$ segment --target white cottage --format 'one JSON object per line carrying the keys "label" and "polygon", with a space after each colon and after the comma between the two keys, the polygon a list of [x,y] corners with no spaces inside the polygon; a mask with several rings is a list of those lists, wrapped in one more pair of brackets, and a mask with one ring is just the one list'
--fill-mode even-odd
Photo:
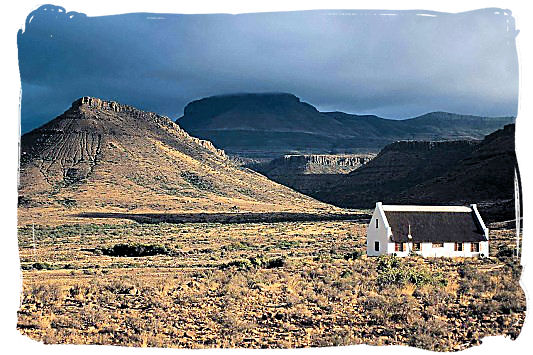
{"label": "white cottage", "polygon": [[482,219],[475,204],[469,207],[459,206],[422,206],[400,205],[384,205],[378,202],[367,230],[367,256],[377,256],[385,254],[395,254],[399,256],[406,256],[412,253],[418,254],[424,257],[471,257],[476,256],[485,257],[489,255],[489,232]]}

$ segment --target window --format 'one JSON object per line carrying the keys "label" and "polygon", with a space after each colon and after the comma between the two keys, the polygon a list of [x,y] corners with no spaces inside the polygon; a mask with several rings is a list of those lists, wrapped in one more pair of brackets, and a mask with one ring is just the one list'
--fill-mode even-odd
{"label": "window", "polygon": [[442,243],[432,243],[432,247],[435,248],[440,248],[444,247],[444,244]]}
{"label": "window", "polygon": [[404,250],[404,243],[400,243],[396,242],[395,245],[395,251],[398,251],[403,252]]}
{"label": "window", "polygon": [[463,251],[463,243],[457,242],[455,244],[454,250],[457,251]]}
{"label": "window", "polygon": [[380,249],[380,245],[379,241],[375,241],[374,247],[375,251],[379,251]]}
{"label": "window", "polygon": [[376,218],[375,222],[376,228],[378,228],[379,222],[377,218]]}
{"label": "window", "polygon": [[421,249],[421,243],[413,243],[413,251],[420,251]]}
{"label": "window", "polygon": [[479,243],[475,242],[477,243],[471,243],[471,252],[479,252]]}

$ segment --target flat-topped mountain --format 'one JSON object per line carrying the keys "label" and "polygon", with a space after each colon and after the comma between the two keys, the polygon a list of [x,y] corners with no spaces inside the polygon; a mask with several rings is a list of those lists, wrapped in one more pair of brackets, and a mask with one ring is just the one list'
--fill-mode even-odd
{"label": "flat-topped mountain", "polygon": [[154,212],[289,211],[321,209],[327,206],[276,183],[253,171],[233,164],[225,155],[223,151],[215,148],[210,142],[192,137],[168,118],[111,101],[104,101],[97,98],[84,97],[74,102],[66,112],[44,125],[22,136],[21,147],[19,196],[19,218],[24,220],[49,221],[55,218],[70,218],[78,212],[96,211],[139,212]]}
{"label": "flat-topped mountain", "polygon": [[451,140],[482,139],[485,135],[515,121],[513,117],[482,117],[440,112],[429,113],[418,117],[402,120],[386,119],[371,115],[357,115],[340,112],[320,112],[313,106],[288,93],[266,93],[262,94],[238,94],[207,97],[190,103],[185,107],[183,116],[176,121],[192,135],[209,140],[230,154],[244,157],[267,158],[271,159],[287,154],[319,154],[377,152],[386,145],[399,140]]}

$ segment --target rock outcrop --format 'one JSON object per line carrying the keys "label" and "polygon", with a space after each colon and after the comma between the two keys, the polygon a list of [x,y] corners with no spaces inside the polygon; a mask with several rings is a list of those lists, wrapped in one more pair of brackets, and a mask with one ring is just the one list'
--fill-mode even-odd
{"label": "rock outcrop", "polygon": [[348,155],[335,155],[318,154],[314,155],[287,155],[274,159],[269,162],[263,163],[250,164],[248,167],[268,176],[311,174],[339,174],[348,173],[365,164],[373,158],[372,154]]}
{"label": "rock outcrop", "polygon": [[338,175],[344,175],[369,162],[375,156],[371,154],[337,155],[323,155],[286,155],[266,162],[258,163],[249,163],[246,166],[266,176],[270,179],[279,183],[285,185],[305,194],[312,195],[317,191],[326,188],[330,183],[338,181]]}

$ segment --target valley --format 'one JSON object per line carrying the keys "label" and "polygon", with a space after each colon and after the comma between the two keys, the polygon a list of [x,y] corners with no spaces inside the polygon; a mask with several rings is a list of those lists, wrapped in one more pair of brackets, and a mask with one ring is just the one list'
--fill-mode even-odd
{"label": "valley", "polygon": [[[504,187],[496,197],[507,198],[509,172],[515,167],[509,144],[515,128],[508,126],[480,140],[392,143],[377,153],[289,154],[273,160],[264,156],[230,156],[210,142],[194,137],[166,117],[112,101],[84,96],[54,120],[22,136],[18,216],[18,238],[23,284],[17,327],[22,334],[47,344],[97,344],[146,347],[210,348],[229,347],[262,348],[291,348],[362,344],[385,345],[407,345],[437,351],[457,351],[481,344],[483,337],[500,334],[515,339],[520,333],[525,315],[525,295],[518,282],[521,274],[520,260],[513,255],[515,237],[512,223],[499,215],[490,226],[491,258],[481,259],[366,257],[366,229],[374,199],[428,186],[424,183],[454,171],[456,167],[471,166],[476,170],[503,167],[499,173]],[[326,190],[331,200],[318,201]]]}

